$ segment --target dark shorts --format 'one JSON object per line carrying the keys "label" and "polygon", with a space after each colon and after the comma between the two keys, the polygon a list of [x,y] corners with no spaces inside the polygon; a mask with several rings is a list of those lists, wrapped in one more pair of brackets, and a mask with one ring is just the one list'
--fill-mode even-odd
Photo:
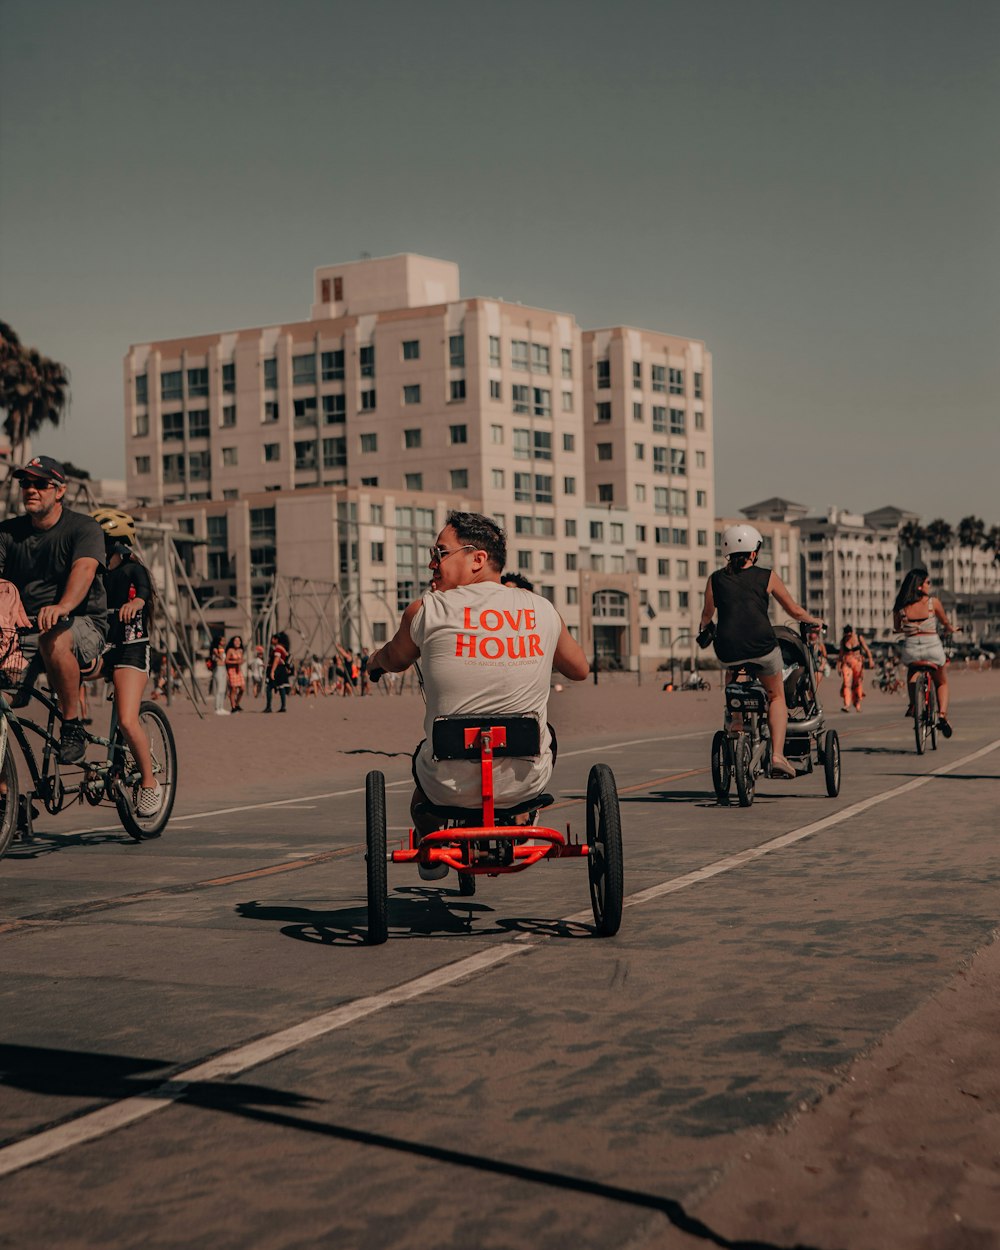
{"label": "dark shorts", "polygon": [[109,673],[121,668],[134,669],[141,671],[148,675],[150,671],[150,645],[148,641],[123,643],[109,649],[104,658],[105,671]]}

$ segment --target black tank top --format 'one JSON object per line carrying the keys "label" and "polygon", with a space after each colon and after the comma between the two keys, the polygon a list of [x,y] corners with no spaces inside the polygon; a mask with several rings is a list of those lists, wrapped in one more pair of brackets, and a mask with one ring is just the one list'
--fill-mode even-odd
{"label": "black tank top", "polygon": [[768,616],[768,586],[771,570],[754,565],[734,575],[722,569],[712,574],[711,581],[714,600],[718,616],[715,644],[716,655],[723,663],[762,658],[771,652],[778,643]]}

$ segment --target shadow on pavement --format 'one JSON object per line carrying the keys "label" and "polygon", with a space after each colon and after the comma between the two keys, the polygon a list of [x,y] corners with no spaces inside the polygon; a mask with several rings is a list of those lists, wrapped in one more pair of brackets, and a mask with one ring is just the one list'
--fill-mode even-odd
{"label": "shadow on pavement", "polygon": [[[140,1096],[167,1098],[264,1124],[306,1132],[325,1138],[398,1153],[449,1166],[618,1203],[661,1213],[674,1227],[693,1238],[725,1250],[813,1250],[801,1244],[782,1248],[772,1242],[728,1239],[688,1213],[680,1202],[665,1196],[608,1184],[590,1178],[544,1169],[340,1125],[314,1121],[267,1108],[308,1108],[322,1101],[306,1095],[235,1081],[185,1082],[177,1065],[168,1060],[0,1044],[0,1085],[44,1095],[75,1096],[102,1102]],[[177,1074],[168,1080],[147,1073],[171,1071]]]}
{"label": "shadow on pavement", "polygon": [[51,833],[34,833],[30,838],[22,834],[9,848],[3,857],[12,860],[30,860],[77,847],[94,847],[107,844],[115,844],[123,846],[137,846],[141,844],[123,831],[114,833],[81,833],[66,835]]}

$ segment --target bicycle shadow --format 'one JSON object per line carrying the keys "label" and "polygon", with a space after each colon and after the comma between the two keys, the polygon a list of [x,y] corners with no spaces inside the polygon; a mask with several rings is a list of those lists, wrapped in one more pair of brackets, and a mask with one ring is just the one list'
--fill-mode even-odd
{"label": "bicycle shadow", "polygon": [[[40,833],[36,831],[31,835],[20,833],[4,854],[6,860],[32,860],[74,848],[90,848],[111,844],[123,846],[139,846],[140,843],[124,832],[60,834],[54,833]],[[157,834],[142,841],[153,841],[161,835]]]}

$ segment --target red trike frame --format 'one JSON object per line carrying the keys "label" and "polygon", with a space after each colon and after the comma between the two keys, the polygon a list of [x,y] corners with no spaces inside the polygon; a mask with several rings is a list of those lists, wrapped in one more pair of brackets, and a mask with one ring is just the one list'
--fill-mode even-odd
{"label": "red trike frame", "polygon": [[[428,866],[444,864],[460,873],[495,876],[522,871],[544,859],[585,858],[590,854],[587,843],[573,841],[568,822],[566,836],[551,827],[532,825],[496,826],[493,775],[494,748],[506,746],[507,732],[503,725],[486,728],[464,728],[464,741],[466,749],[477,748],[481,766],[482,825],[477,827],[444,828],[419,838],[413,828],[409,831],[409,848],[392,850],[390,857],[393,863],[418,863]],[[487,840],[511,842],[512,862],[504,864],[493,862],[474,844]],[[528,846],[519,844],[530,840],[544,844]],[[481,853],[487,862],[478,863],[477,858]]]}

